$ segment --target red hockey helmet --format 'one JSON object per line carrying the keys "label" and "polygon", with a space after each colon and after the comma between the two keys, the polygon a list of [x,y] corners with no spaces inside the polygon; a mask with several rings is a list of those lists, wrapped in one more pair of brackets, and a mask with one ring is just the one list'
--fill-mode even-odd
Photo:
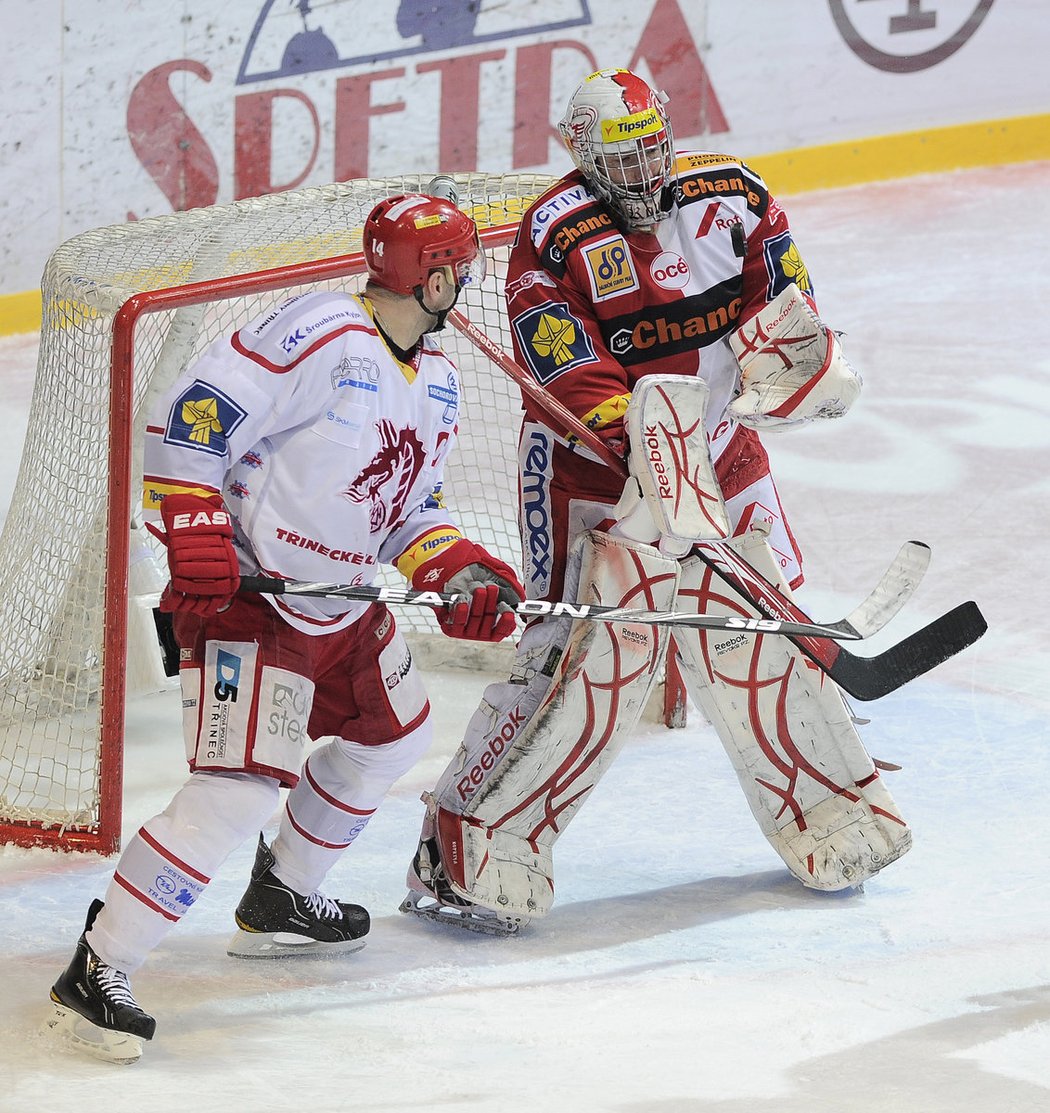
{"label": "red hockey helmet", "polygon": [[485,275],[485,260],[474,221],[457,207],[444,199],[418,194],[403,194],[387,198],[377,204],[366,219],[363,231],[363,249],[370,281],[383,288],[399,294],[413,294],[424,285],[433,270],[448,267],[452,269],[457,286],[480,283]]}

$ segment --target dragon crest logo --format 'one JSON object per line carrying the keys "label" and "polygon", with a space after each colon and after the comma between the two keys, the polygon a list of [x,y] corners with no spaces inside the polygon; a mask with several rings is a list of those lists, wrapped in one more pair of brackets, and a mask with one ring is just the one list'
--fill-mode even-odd
{"label": "dragon crest logo", "polygon": [[408,428],[397,429],[389,419],[375,423],[381,446],[371,460],[350,483],[343,494],[354,503],[369,503],[370,533],[375,534],[385,527],[394,525],[401,520],[409,494],[423,467],[425,456],[423,444],[415,430]]}

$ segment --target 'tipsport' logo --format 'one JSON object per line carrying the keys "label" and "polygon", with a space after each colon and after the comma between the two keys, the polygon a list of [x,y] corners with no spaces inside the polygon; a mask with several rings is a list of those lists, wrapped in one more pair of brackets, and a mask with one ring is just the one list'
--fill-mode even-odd
{"label": "'tipsport' logo", "polygon": [[829,0],[829,8],[837,29],[849,48],[868,65],[889,73],[911,73],[932,67],[952,56],[971,38],[992,6],[993,0],[886,0],[874,4],[864,0]]}

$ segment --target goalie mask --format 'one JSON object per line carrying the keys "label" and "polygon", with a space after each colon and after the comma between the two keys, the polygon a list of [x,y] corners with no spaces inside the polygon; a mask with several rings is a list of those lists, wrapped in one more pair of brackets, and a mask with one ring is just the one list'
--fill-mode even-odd
{"label": "goalie mask", "polygon": [[413,295],[425,311],[439,318],[438,329],[452,306],[439,312],[429,308],[423,301],[423,287],[434,270],[449,268],[457,293],[465,286],[480,284],[487,272],[475,222],[457,207],[444,199],[416,194],[392,196],[379,202],[367,217],[363,231],[363,248],[369,281],[382,288],[401,295]]}
{"label": "goalie mask", "polygon": [[608,69],[594,72],[577,88],[558,127],[573,159],[595,196],[609,207],[627,232],[648,227],[666,218],[670,209],[674,179],[674,152],[671,128],[664,106],[667,96],[652,89],[645,81],[628,70]]}

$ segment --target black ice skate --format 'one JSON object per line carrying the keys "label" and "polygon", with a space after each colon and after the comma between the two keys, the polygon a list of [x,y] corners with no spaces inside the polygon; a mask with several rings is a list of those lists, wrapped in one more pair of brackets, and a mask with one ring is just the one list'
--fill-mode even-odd
{"label": "black ice skate", "polygon": [[89,908],[84,932],[79,939],[70,965],[49,992],[57,1014],[47,1023],[50,1028],[62,1031],[76,1047],[100,1059],[119,1064],[133,1063],[141,1057],[144,1042],[152,1039],[156,1026],[154,1018],[143,1011],[134,998],[126,974],[104,963],[87,943],[86,936],[104,902],[95,899]]}
{"label": "black ice skate", "polygon": [[297,893],[282,883],[272,872],[276,860],[261,836],[250,883],[235,912],[235,917],[239,930],[228,943],[227,952],[230,956],[252,958],[280,958],[294,956],[349,953],[361,949],[370,926],[369,913],[358,905],[338,902],[316,892],[305,896]]}
{"label": "black ice skate", "polygon": [[408,872],[407,881],[409,892],[399,907],[400,911],[441,923],[451,924],[478,933],[503,936],[515,933],[529,921],[522,917],[503,916],[497,912],[470,902],[455,891],[450,884],[441,861],[436,837],[423,837]]}

